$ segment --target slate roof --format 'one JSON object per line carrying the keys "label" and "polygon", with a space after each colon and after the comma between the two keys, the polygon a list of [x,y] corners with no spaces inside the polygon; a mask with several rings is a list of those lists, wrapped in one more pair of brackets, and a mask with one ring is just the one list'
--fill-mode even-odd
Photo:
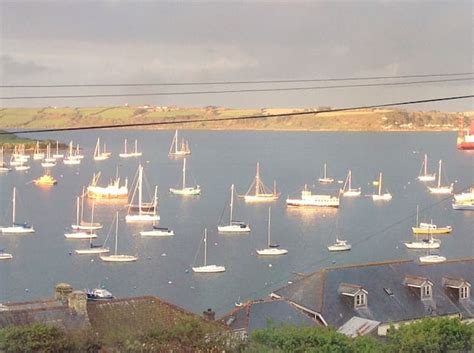
{"label": "slate roof", "polygon": [[314,321],[297,309],[290,302],[283,300],[268,300],[266,301],[254,301],[245,303],[244,305],[233,310],[221,319],[226,324],[234,331],[244,330],[250,335],[254,330],[266,328],[270,325],[277,325],[288,324],[298,326],[314,326],[319,324]]}
{"label": "slate roof", "polygon": [[[320,314],[329,325],[339,327],[355,316],[384,323],[411,320],[428,316],[434,316],[451,315],[460,313],[463,317],[474,317],[474,300],[472,292],[470,298],[466,300],[459,300],[454,290],[443,286],[443,277],[464,278],[468,283],[474,284],[474,258],[451,260],[444,263],[425,265],[421,265],[410,260],[404,261],[394,261],[330,268],[311,274],[280,289],[276,290],[273,294]],[[341,283],[348,283],[360,286],[368,292],[366,308],[354,308],[353,303],[342,295],[338,294],[338,290]],[[407,275],[411,276],[424,277],[433,284],[432,298],[421,300],[418,288],[410,288],[403,284]]]}
{"label": "slate roof", "polygon": [[2,328],[13,325],[27,325],[35,323],[52,324],[59,326],[67,330],[74,330],[88,325],[88,320],[86,316],[78,314],[67,306],[56,300],[38,300],[38,301],[15,303],[11,303],[3,304],[0,311],[0,328]]}

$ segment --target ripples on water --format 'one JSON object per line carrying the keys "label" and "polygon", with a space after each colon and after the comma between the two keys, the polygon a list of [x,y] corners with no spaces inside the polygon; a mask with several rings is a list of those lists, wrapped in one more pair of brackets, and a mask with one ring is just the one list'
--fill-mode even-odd
{"label": "ripples on water", "polygon": [[[446,175],[458,191],[474,183],[474,153],[456,151],[455,133],[362,133],[181,131],[181,135],[189,139],[192,155],[187,159],[188,180],[197,182],[202,188],[201,196],[185,198],[169,194],[168,189],[180,184],[182,161],[168,159],[168,151],[174,131],[134,131],[118,130],[38,135],[68,143],[71,138],[83,147],[86,157],[79,166],[58,165],[51,170],[59,185],[46,190],[29,183],[43,172],[40,163],[31,160],[32,169],[27,172],[13,172],[0,176],[1,224],[9,223],[11,215],[11,194],[14,184],[18,191],[18,218],[31,222],[37,231],[34,235],[0,236],[0,247],[14,254],[13,260],[0,262],[0,302],[32,300],[51,296],[54,284],[66,281],[78,289],[103,285],[118,296],[156,295],[197,313],[211,307],[221,314],[230,309],[239,296],[243,300],[262,297],[291,280],[295,273],[311,272],[327,266],[399,259],[416,259],[421,253],[405,250],[402,240],[412,240],[411,227],[415,222],[416,204],[421,206],[420,220],[453,225],[453,234],[442,237],[441,254],[450,258],[474,256],[473,212],[452,211],[450,197],[429,195],[424,184],[416,181],[424,153],[428,153],[430,170],[435,173],[438,159],[443,159]],[[119,252],[139,255],[139,261],[131,264],[105,264],[96,256],[72,255],[75,249],[87,246],[89,241],[66,240],[63,234],[75,219],[75,199],[84,186],[88,185],[94,172],[101,171],[101,186],[115,176],[117,167],[121,176],[133,180],[139,161],[144,165],[144,172],[151,186],[158,185],[160,225],[175,230],[175,237],[155,239],[136,236],[143,226],[125,224],[126,201],[101,201],[96,203],[95,219],[105,225],[98,233],[102,242],[111,231],[107,245],[113,249],[114,230],[110,228],[116,210],[121,214],[119,229]],[[248,221],[253,229],[250,235],[219,235],[216,226],[228,201],[230,184],[234,183],[239,194],[245,193],[254,178],[256,161],[260,161],[261,178],[269,187],[275,179],[282,194],[280,200],[272,203],[272,240],[290,251],[287,256],[258,258],[254,250],[266,245],[268,204],[244,204],[240,198],[235,204],[235,218]],[[373,180],[383,171],[385,187],[394,195],[392,201],[375,203],[368,197],[342,200],[340,209],[287,209],[284,202],[288,195],[297,196],[305,183],[317,191],[334,193],[343,185],[320,186],[316,181],[321,175],[324,162],[328,162],[328,173],[337,180],[345,180],[348,169],[352,169],[354,187],[361,186],[365,196],[374,192]],[[193,274],[190,266],[203,263],[203,252],[198,250],[206,226],[208,229],[208,263],[227,266],[223,274]],[[139,149],[145,153],[140,159],[119,159],[125,137],[130,141],[139,138]],[[94,163],[92,156],[98,135],[113,154],[109,160]],[[354,244],[351,252],[329,253],[326,247],[336,238],[336,219],[338,236]]]}

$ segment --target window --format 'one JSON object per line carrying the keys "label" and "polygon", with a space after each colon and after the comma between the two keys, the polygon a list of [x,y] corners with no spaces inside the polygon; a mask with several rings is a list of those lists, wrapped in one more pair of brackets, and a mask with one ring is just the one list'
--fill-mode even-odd
{"label": "window", "polygon": [[463,286],[459,288],[459,298],[461,299],[465,299],[469,298],[469,287],[467,286]]}
{"label": "window", "polygon": [[430,285],[426,285],[422,287],[422,298],[431,298],[431,287]]}
{"label": "window", "polygon": [[366,295],[363,293],[359,294],[358,293],[355,297],[355,307],[362,307],[366,306]]}

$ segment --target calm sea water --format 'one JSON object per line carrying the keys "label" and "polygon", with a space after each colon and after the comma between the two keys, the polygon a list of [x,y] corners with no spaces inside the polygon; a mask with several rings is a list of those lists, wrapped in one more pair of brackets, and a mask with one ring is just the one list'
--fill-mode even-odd
{"label": "calm sea water", "polygon": [[[30,181],[42,174],[40,163],[32,161],[29,172],[13,172],[0,176],[0,221],[10,225],[12,188],[16,185],[18,193],[18,218],[32,223],[37,231],[32,235],[0,235],[0,247],[14,254],[13,260],[0,262],[0,302],[33,300],[51,296],[56,282],[68,282],[78,289],[103,285],[118,297],[155,295],[197,313],[213,307],[220,315],[231,309],[236,301],[260,298],[291,281],[295,273],[308,273],[328,266],[400,259],[415,259],[424,253],[406,250],[401,241],[412,240],[411,227],[415,222],[416,206],[420,204],[420,220],[454,227],[453,233],[442,237],[441,254],[451,259],[474,256],[474,212],[452,211],[450,197],[429,195],[424,184],[416,181],[424,153],[428,153],[430,171],[436,172],[438,159],[443,159],[445,180],[456,181],[455,189],[460,190],[474,183],[474,154],[456,151],[454,133],[361,133],[180,131],[189,140],[192,154],[188,159],[188,180],[197,182],[202,187],[202,196],[186,198],[170,195],[167,189],[178,185],[181,179],[182,160],[168,160],[168,151],[174,131],[133,131],[119,130],[37,135],[32,137],[58,139],[67,144],[71,139],[83,146],[86,157],[80,166],[57,165],[51,174],[59,180],[58,185],[49,189],[38,188]],[[151,187],[158,184],[160,225],[172,228],[176,235],[170,238],[150,239],[135,235],[144,227],[125,223],[125,202],[97,202],[94,219],[103,223],[98,242],[103,242],[109,232],[107,245],[114,249],[113,219],[116,211],[120,211],[119,252],[139,255],[139,262],[126,264],[103,263],[97,256],[77,256],[72,251],[88,246],[88,241],[66,240],[63,234],[75,219],[75,200],[83,187],[88,185],[94,172],[102,171],[101,184],[105,184],[116,172],[132,181],[140,160],[144,167],[144,173]],[[249,221],[252,229],[250,235],[219,235],[216,228],[228,201],[230,184],[234,183],[239,194],[245,193],[254,179],[256,161],[260,162],[262,180],[269,186],[276,180],[283,197],[272,205],[272,240],[290,251],[286,256],[261,258],[254,251],[266,245],[268,204],[250,205],[238,200],[235,204],[235,218]],[[365,195],[375,192],[372,182],[383,171],[385,187],[394,195],[392,201],[375,203],[368,196],[343,200],[338,210],[312,210],[286,209],[286,196],[298,196],[305,183],[318,191],[335,193],[340,184],[324,187],[317,184],[324,162],[328,163],[328,174],[338,180],[344,180],[350,168],[353,174],[353,186],[361,186]],[[193,274],[190,266],[203,264],[202,240],[204,228],[208,229],[208,263],[227,266],[223,274]],[[144,154],[141,159],[120,159],[117,154],[122,151],[125,137],[131,143],[136,137]],[[113,153],[109,160],[94,163],[92,156],[98,135]],[[350,252],[330,254],[326,247],[335,240],[336,234],[354,244]],[[86,204],[89,210],[92,203],[89,199]]]}

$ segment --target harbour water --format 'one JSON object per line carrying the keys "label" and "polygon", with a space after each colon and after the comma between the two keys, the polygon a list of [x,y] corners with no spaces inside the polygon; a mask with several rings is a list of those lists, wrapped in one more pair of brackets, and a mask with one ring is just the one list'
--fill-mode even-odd
{"label": "harbour water", "polygon": [[[444,181],[455,182],[456,193],[474,184],[474,153],[457,151],[455,133],[382,133],[179,131],[189,142],[192,153],[187,160],[188,181],[201,185],[202,195],[193,197],[182,197],[170,194],[167,190],[180,184],[182,159],[169,160],[168,151],[174,131],[107,130],[36,135],[27,137],[58,139],[67,144],[71,139],[82,147],[85,158],[79,166],[67,166],[60,163],[50,171],[59,183],[51,188],[41,188],[30,182],[44,172],[38,161],[31,161],[32,168],[27,172],[11,172],[0,176],[0,219],[2,225],[10,225],[12,187],[18,187],[17,220],[32,222],[37,232],[31,235],[0,235],[0,248],[13,254],[13,260],[0,262],[0,302],[33,300],[52,296],[52,287],[59,282],[68,282],[78,289],[103,286],[119,297],[153,295],[198,313],[210,307],[222,314],[232,308],[235,302],[263,297],[292,280],[297,273],[308,273],[329,266],[401,259],[415,259],[426,253],[406,250],[401,241],[414,239],[410,228],[415,224],[416,206],[420,204],[420,220],[453,227],[453,234],[441,236],[442,244],[439,253],[449,259],[474,256],[474,212],[451,210],[451,195],[430,195],[425,184],[417,181],[424,153],[428,154],[430,172],[437,172],[437,161],[443,159]],[[96,201],[94,220],[104,223],[97,242],[103,242],[109,233],[106,245],[114,247],[113,219],[116,211],[120,211],[119,234],[119,253],[138,254],[137,263],[104,263],[96,256],[76,256],[73,250],[89,246],[87,240],[68,240],[63,235],[75,218],[75,201],[84,186],[89,184],[94,172],[102,172],[99,184],[104,185],[118,172],[122,178],[128,177],[130,186],[140,160],[151,191],[158,184],[160,225],[174,230],[175,236],[167,238],[141,238],[137,233],[147,226],[125,224],[126,201]],[[222,213],[229,202],[229,189],[233,182],[240,196],[246,192],[255,175],[256,162],[260,162],[261,179],[271,188],[274,178],[282,195],[278,201],[264,204],[245,204],[241,198],[235,201],[235,219],[250,222],[252,230],[248,235],[220,235],[216,227],[221,217],[227,222],[229,213]],[[289,195],[297,198],[305,183],[319,193],[336,193],[342,184],[322,186],[317,182],[326,161],[330,177],[343,181],[351,168],[354,187],[362,186],[362,197],[350,199],[343,198],[339,209],[288,209],[284,202]],[[272,240],[289,251],[287,256],[259,258],[254,250],[266,246],[268,205],[272,205]],[[208,228],[208,264],[226,265],[226,272],[218,274],[194,274],[190,266],[203,264],[202,240],[204,228]],[[368,195],[376,191],[372,183],[382,171],[384,187],[394,195],[392,201],[375,203]],[[119,159],[126,137],[131,145],[137,137],[142,158]],[[96,141],[99,136],[113,154],[107,161],[95,162],[92,157]],[[353,243],[351,252],[329,253],[326,247],[335,241],[336,235]],[[86,216],[92,204],[91,200],[86,200]]]}

